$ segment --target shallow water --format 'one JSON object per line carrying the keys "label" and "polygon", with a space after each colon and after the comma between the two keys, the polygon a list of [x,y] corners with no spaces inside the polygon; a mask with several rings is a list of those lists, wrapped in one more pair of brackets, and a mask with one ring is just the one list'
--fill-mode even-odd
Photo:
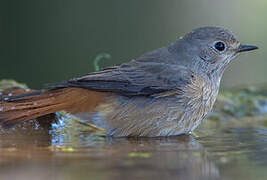
{"label": "shallow water", "polygon": [[166,179],[267,179],[267,128],[261,123],[212,122],[207,121],[196,132],[197,136],[183,136],[164,138],[141,138],[137,139],[127,138],[107,138],[87,133],[76,133],[65,131],[49,131],[45,128],[38,128],[26,129],[22,128],[13,130],[0,136],[0,179],[42,179],[62,180],[75,179]]}

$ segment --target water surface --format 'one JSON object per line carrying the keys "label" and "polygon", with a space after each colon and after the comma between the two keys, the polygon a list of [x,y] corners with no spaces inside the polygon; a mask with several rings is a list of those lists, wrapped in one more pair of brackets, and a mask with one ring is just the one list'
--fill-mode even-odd
{"label": "water surface", "polygon": [[267,129],[262,123],[212,122],[206,122],[194,133],[198,136],[181,136],[165,138],[108,138],[83,132],[71,132],[70,130],[58,131],[53,130],[48,132],[47,128],[35,127],[26,129],[22,128],[15,129],[1,135],[0,138],[0,179],[42,179],[60,180],[79,179],[179,179],[267,179]]}

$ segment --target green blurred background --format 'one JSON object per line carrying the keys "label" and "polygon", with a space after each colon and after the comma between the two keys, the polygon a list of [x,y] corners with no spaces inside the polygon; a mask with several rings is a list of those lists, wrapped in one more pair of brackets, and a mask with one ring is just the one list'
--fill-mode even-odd
{"label": "green blurred background", "polygon": [[91,0],[10,0],[0,0],[0,79],[9,78],[24,82],[34,88],[41,88],[43,84],[55,82],[83,75],[94,70],[93,65],[93,60],[97,54],[104,52],[111,54],[113,59],[99,62],[101,67],[109,66],[126,62],[149,51],[168,44],[192,29],[201,26],[221,26],[231,29],[239,38],[241,42],[259,46],[260,50],[239,56],[225,74],[223,80],[223,87],[227,88],[240,85],[249,85],[267,82],[267,62],[265,50],[267,45],[267,0],[261,0],[180,0]]}

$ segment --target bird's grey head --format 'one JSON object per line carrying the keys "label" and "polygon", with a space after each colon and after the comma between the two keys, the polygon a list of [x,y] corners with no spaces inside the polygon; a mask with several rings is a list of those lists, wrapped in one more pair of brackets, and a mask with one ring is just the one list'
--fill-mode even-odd
{"label": "bird's grey head", "polygon": [[232,32],[226,29],[218,27],[203,27],[194,30],[183,37],[179,39],[168,47],[170,52],[176,54],[177,59],[178,63],[184,65],[188,67],[193,71],[200,74],[207,75],[213,77],[221,78],[222,75],[225,69],[231,60],[235,58],[239,53],[252,50],[257,49],[257,47],[248,45],[242,45],[236,37]]}

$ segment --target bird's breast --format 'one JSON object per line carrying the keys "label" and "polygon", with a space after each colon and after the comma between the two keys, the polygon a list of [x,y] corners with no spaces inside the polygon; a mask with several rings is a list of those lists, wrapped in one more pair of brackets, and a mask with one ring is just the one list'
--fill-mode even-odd
{"label": "bird's breast", "polygon": [[200,76],[196,75],[195,74],[194,78],[191,83],[190,83],[186,86],[184,91],[185,95],[189,100],[192,103],[194,103],[196,108],[202,108],[207,111],[211,110],[216,99],[216,97],[218,93],[218,89],[215,84],[214,84],[210,81]]}
{"label": "bird's breast", "polygon": [[210,112],[215,102],[218,91],[218,89],[215,84],[214,84],[210,81],[200,76],[196,75],[195,75],[192,81],[185,87],[183,97],[184,98],[183,105],[185,109],[185,113],[183,123],[184,121],[184,126],[187,132],[189,132],[193,130],[200,124],[207,114],[209,112]]}

